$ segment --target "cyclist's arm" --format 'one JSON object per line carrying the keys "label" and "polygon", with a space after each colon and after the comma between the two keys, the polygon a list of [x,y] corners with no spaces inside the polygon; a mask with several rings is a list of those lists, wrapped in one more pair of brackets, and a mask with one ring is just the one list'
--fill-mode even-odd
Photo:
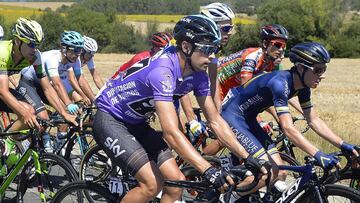
{"label": "cyclist's arm", "polygon": [[217,136],[218,140],[226,147],[238,157],[247,158],[249,154],[246,151],[243,146],[239,143],[234,134],[227,123],[226,122],[220,115],[216,108],[212,99],[210,96],[200,96],[196,98],[199,104],[199,105],[203,111],[207,121],[208,121],[210,127]]}
{"label": "cyclist's arm", "polygon": [[28,111],[11,93],[9,90],[9,82],[8,75],[0,75],[0,98],[9,108],[13,110],[16,115],[25,115]]}
{"label": "cyclist's arm", "polygon": [[323,138],[328,141],[335,146],[339,148],[343,141],[343,140],[332,131],[321,118],[318,117],[313,107],[312,108],[304,109],[304,116],[308,122],[308,123],[312,130],[313,130],[319,135]]}
{"label": "cyclist's arm", "polygon": [[92,102],[94,102],[95,98],[95,96],[88,82],[85,78],[83,74],[80,74],[82,75],[76,76],[76,78],[81,89],[84,93],[91,101]]}
{"label": "cyclist's arm", "polygon": [[202,173],[206,171],[211,165],[196,151],[188,140],[184,135],[178,128],[178,121],[176,112],[173,103],[168,101],[155,101],[156,112],[159,118],[160,123],[163,131],[163,137],[168,144],[169,144],[170,148],[174,149],[184,160],[188,162],[195,167],[198,171]]}
{"label": "cyclist's arm", "polygon": [[220,90],[221,88],[221,87],[220,83],[218,79],[216,79],[216,84],[215,95],[213,97],[214,102],[216,107],[219,113],[220,112],[221,112],[222,103]]}
{"label": "cyclist's arm", "polygon": [[309,154],[309,155],[314,156],[315,154],[319,149],[318,149],[303,136],[296,128],[293,123],[292,117],[290,113],[284,113],[279,115],[278,114],[279,120],[279,122],[282,130],[289,139],[298,147],[302,150]]}
{"label": "cyclist's arm", "polygon": [[100,76],[96,70],[97,69],[89,69],[90,72],[92,76],[94,82],[98,89],[100,90],[101,88],[104,84],[104,83]]}
{"label": "cyclist's arm", "polygon": [[40,84],[45,95],[52,107],[54,107],[56,111],[60,113],[63,117],[66,113],[66,110],[62,103],[61,103],[60,99],[55,90],[50,83],[48,77],[44,77],[40,79]]}
{"label": "cyclist's arm", "polygon": [[51,80],[53,84],[54,88],[59,96],[66,106],[67,106],[72,103],[71,100],[68,95],[66,91],[64,86],[63,85],[59,76],[54,76],[50,78],[52,79]]}
{"label": "cyclist's arm", "polygon": [[188,122],[193,120],[196,119],[196,115],[195,114],[193,111],[192,105],[190,97],[190,95],[188,94],[185,95],[180,98],[181,105],[183,109],[183,110]]}
{"label": "cyclist's arm", "polygon": [[69,81],[74,90],[85,100],[88,98],[87,96],[82,90],[76,78],[74,71],[70,68],[68,71],[68,75]]}
{"label": "cyclist's arm", "polygon": [[300,113],[303,115],[304,113],[297,98],[295,97],[292,98],[288,100],[289,104],[293,107]]}
{"label": "cyclist's arm", "polygon": [[12,75],[8,77],[8,79],[15,89],[18,85],[18,84],[14,77]]}

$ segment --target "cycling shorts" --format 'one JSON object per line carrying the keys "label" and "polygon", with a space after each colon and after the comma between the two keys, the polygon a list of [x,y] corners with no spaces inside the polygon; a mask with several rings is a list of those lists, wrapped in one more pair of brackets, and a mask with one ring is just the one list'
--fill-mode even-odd
{"label": "cycling shorts", "polygon": [[[18,100],[21,101],[26,102],[26,99],[20,94],[15,90],[11,88],[9,88],[9,92]],[[0,111],[11,113],[13,113],[13,111],[9,106],[8,108],[7,104],[0,99]]]}
{"label": "cycling shorts", "polygon": [[94,138],[97,144],[99,144],[114,164],[120,166],[122,170],[127,171],[134,176],[139,170],[143,166],[150,161],[154,161],[159,167],[167,160],[173,158],[172,153],[162,137],[162,132],[158,132],[151,128],[148,123],[144,123],[133,125],[117,120],[111,115],[100,110],[98,110],[95,116],[94,123]]}
{"label": "cycling shorts", "polygon": [[227,122],[230,126],[240,144],[245,148],[248,153],[257,158],[261,157],[266,153],[271,155],[277,153],[278,153],[277,149],[273,141],[269,135],[263,130],[257,121],[256,116],[249,118],[243,117],[245,116],[232,114],[227,113],[226,115],[223,114],[222,116]]}
{"label": "cycling shorts", "polygon": [[26,99],[26,101],[34,107],[36,114],[37,114],[47,109],[44,104],[44,103],[49,104],[49,103],[40,85],[36,83],[32,83],[32,82],[25,79],[21,78],[19,82],[18,86],[16,90]]}

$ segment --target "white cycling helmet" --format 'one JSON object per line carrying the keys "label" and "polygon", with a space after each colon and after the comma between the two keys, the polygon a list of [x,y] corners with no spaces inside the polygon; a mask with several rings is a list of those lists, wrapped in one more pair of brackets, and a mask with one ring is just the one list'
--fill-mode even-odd
{"label": "white cycling helmet", "polygon": [[216,2],[218,3],[213,3],[206,6],[202,8],[201,13],[202,14],[208,17],[214,21],[216,22],[220,21],[231,20],[235,17],[235,15],[231,8],[227,5],[223,3],[220,3]]}
{"label": "white cycling helmet", "polygon": [[4,36],[4,31],[1,25],[0,26],[0,41]]}
{"label": "white cycling helmet", "polygon": [[90,52],[93,53],[97,52],[98,48],[97,42],[93,39],[89,37],[85,36],[83,36],[84,41],[84,45],[83,48],[86,52]]}

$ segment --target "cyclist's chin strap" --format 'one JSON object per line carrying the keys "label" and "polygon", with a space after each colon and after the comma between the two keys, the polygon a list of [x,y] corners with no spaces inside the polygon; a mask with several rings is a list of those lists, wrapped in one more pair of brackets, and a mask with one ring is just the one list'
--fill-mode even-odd
{"label": "cyclist's chin strap", "polygon": [[182,48],[180,48],[181,52],[185,55],[185,66],[188,64],[192,71],[196,71],[195,70],[192,65],[191,61],[191,57],[195,49],[195,45],[193,45],[191,50],[190,53],[185,53]]}
{"label": "cyclist's chin strap", "polygon": [[303,66],[304,68],[304,70],[302,74],[300,74],[297,68],[295,67],[297,66],[293,66],[291,69],[291,71],[295,73],[299,78],[301,82],[304,87],[308,87],[307,86],[304,82],[304,81],[305,74],[308,70],[309,69]]}

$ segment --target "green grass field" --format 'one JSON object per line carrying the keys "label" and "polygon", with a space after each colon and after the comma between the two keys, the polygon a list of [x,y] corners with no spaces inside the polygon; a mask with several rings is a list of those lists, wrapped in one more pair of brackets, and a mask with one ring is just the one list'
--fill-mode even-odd
{"label": "green grass field", "polygon": [[14,6],[0,5],[0,14],[4,16],[5,18],[5,24],[9,25],[13,23],[20,17],[30,18],[31,16],[38,15],[42,14],[43,12],[38,9],[31,8],[21,7]]}

